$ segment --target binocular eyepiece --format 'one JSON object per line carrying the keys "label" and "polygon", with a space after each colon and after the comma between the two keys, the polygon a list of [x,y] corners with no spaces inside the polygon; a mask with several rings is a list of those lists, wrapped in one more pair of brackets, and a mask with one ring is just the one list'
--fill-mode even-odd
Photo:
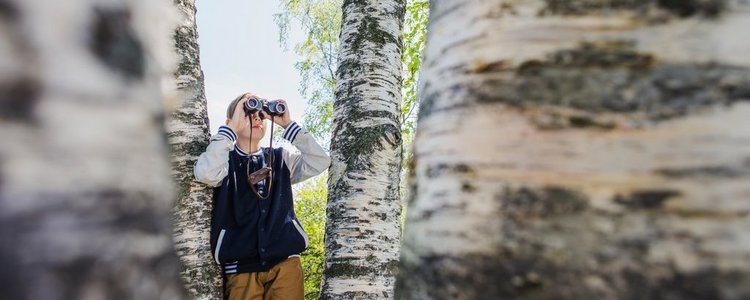
{"label": "binocular eyepiece", "polygon": [[259,111],[262,111],[272,116],[281,116],[286,110],[286,105],[278,101],[274,100],[269,101],[264,99],[249,98],[245,103],[244,109],[247,114],[253,114]]}

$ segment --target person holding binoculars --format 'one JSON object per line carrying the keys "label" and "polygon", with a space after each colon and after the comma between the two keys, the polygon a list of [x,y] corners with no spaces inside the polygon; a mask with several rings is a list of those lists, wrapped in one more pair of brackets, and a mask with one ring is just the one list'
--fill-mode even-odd
{"label": "person holding binoculars", "polygon": [[[195,179],[214,187],[214,205],[211,230],[211,244],[213,259],[220,265],[224,275],[224,296],[230,300],[249,299],[303,299],[304,293],[302,269],[299,254],[308,247],[308,238],[294,212],[291,185],[320,174],[329,167],[331,160],[324,150],[307,131],[291,119],[286,101],[282,100],[268,101],[249,92],[236,98],[228,105],[226,122],[211,139],[206,151],[199,156],[194,168]],[[270,126],[272,135],[274,123],[285,129],[283,137],[298,149],[299,153],[282,148],[264,147],[259,145],[267,130],[266,119],[272,120]]]}

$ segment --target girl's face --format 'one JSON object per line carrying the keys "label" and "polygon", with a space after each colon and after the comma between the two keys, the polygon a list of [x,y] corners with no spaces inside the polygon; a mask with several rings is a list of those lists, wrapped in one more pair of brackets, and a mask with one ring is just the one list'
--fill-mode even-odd
{"label": "girl's face", "polygon": [[264,120],[257,112],[247,117],[244,110],[244,104],[246,100],[241,100],[235,108],[234,114],[236,119],[238,117],[244,120],[243,125],[237,134],[239,139],[251,139],[251,132],[252,134],[252,141],[255,142],[259,141],[263,138],[265,133],[266,127]]}

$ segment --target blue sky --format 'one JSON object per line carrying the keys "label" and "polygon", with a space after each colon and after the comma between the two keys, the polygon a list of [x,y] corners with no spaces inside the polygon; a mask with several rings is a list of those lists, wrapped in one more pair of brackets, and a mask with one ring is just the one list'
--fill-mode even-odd
{"label": "blue sky", "polygon": [[[273,19],[273,14],[281,11],[277,0],[243,0],[197,0],[197,23],[199,39],[201,66],[205,75],[205,84],[211,133],[215,134],[218,126],[224,124],[226,108],[229,102],[241,93],[248,91],[270,99],[281,98],[288,100],[293,119],[301,122],[306,102],[298,92],[300,78],[297,71],[294,67],[297,57],[292,51],[284,51],[278,41],[278,28]],[[290,31],[289,48],[302,38],[302,32],[294,28]]]}

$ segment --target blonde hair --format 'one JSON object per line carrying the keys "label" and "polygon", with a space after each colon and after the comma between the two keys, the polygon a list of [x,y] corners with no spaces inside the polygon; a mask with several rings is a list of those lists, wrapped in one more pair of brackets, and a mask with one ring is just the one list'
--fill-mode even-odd
{"label": "blonde hair", "polygon": [[230,103],[227,109],[227,119],[231,119],[237,106],[240,101],[254,97],[259,98],[258,96],[250,92],[247,92],[242,94],[230,102]]}

